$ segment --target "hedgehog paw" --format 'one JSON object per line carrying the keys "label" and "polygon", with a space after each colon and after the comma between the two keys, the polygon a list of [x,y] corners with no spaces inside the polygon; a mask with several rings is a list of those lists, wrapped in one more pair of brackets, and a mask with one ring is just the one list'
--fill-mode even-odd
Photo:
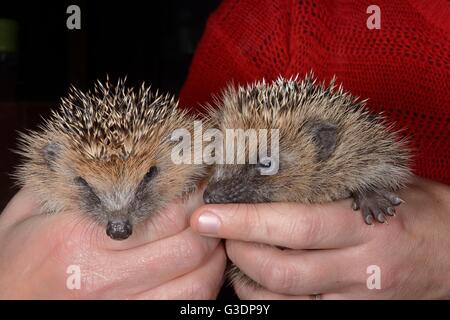
{"label": "hedgehog paw", "polygon": [[397,206],[404,202],[404,201],[395,194],[391,192],[383,190],[376,190],[378,191],[359,192],[354,194],[353,197],[354,200],[352,206],[353,210],[360,210],[363,216],[363,218],[366,224],[371,225],[374,219],[380,223],[384,223],[387,219],[386,215],[389,216],[394,216],[396,211],[395,210],[395,206]]}

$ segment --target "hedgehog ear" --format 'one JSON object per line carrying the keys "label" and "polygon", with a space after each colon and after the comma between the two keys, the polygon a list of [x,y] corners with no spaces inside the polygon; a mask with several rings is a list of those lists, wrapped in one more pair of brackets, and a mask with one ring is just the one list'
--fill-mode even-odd
{"label": "hedgehog ear", "polygon": [[61,151],[61,148],[59,144],[54,142],[49,143],[43,147],[42,152],[43,157],[46,163],[51,170],[55,169],[54,168],[55,163],[58,158]]}
{"label": "hedgehog ear", "polygon": [[335,124],[323,121],[319,121],[312,125],[311,130],[314,142],[317,148],[317,160],[322,161],[328,159],[335,150],[337,145],[337,127]]}

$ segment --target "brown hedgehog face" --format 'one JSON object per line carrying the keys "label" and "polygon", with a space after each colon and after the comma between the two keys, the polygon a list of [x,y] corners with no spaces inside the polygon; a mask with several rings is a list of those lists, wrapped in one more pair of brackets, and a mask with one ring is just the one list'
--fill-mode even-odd
{"label": "brown hedgehog face", "polygon": [[[303,128],[297,132],[288,132],[280,129],[279,144],[279,153],[277,157],[270,156],[270,160],[258,161],[254,164],[249,163],[241,164],[220,164],[214,166],[214,170],[204,194],[204,203],[252,203],[273,202],[294,201],[304,196],[306,200],[310,188],[313,184],[314,172],[322,165],[321,161],[326,160],[334,150],[336,143],[336,128],[330,124],[322,123],[315,123],[309,128]],[[271,174],[263,174],[264,170],[268,170],[271,166],[278,169]],[[249,147],[244,150],[248,156]],[[279,161],[275,165],[273,161]],[[225,145],[230,142],[225,141]]]}
{"label": "brown hedgehog face", "polygon": [[[245,151],[239,151],[246,153],[246,161],[244,164],[240,163],[234,163],[216,164],[214,168],[203,196],[205,203],[254,203],[271,202],[288,201],[287,196],[292,192],[287,192],[291,187],[300,188],[303,184],[292,181],[293,178],[301,181],[303,177],[308,175],[307,169],[314,160],[309,156],[307,151],[301,155],[297,155],[295,150],[291,149],[281,131],[279,145],[279,152],[278,157],[271,153],[269,158],[261,159],[257,155],[255,163],[249,163],[249,149],[247,144]],[[298,170],[299,162],[304,163],[305,171]],[[225,145],[231,142],[224,139]],[[302,142],[297,140],[298,144]],[[269,145],[268,149],[272,149]]]}
{"label": "brown hedgehog face", "polygon": [[[247,138],[245,146],[236,148],[235,152],[244,152],[246,156],[246,164],[233,163],[215,165],[207,187],[204,194],[204,203],[251,203],[296,201],[300,199],[307,202],[314,185],[314,178],[318,170],[334,151],[337,144],[337,126],[326,121],[315,119],[309,119],[296,108],[292,108],[286,105],[290,100],[282,96],[283,91],[273,90],[272,94],[267,87],[262,88],[258,85],[245,91],[230,89],[223,96],[217,111],[212,113],[213,122],[216,128],[223,132],[229,129],[240,129],[246,132],[253,130],[257,132],[261,129],[267,130],[278,129],[278,153],[276,157],[272,152],[273,142],[269,133],[266,145],[271,162],[258,157],[256,163],[249,163],[249,142]],[[272,174],[262,174],[262,171],[274,166],[273,161],[279,161],[275,166],[278,170]],[[252,150],[259,150],[260,144],[266,141],[257,140],[257,146]],[[224,137],[224,146],[232,144]],[[269,96],[260,97],[264,93]]]}
{"label": "brown hedgehog face", "polygon": [[106,225],[106,232],[112,239],[119,240],[126,239],[131,235],[133,226],[160,210],[168,202],[194,189],[204,173],[204,168],[199,165],[177,165],[172,162],[170,156],[172,142],[161,139],[158,145],[149,146],[146,142],[139,143],[136,147],[137,152],[124,159],[114,155],[105,159],[93,159],[80,156],[79,150],[70,147],[66,148],[62,146],[68,143],[48,143],[42,150],[42,172],[46,177],[47,184],[43,188],[52,195],[55,202],[64,201],[64,208],[78,208],[101,224]]}

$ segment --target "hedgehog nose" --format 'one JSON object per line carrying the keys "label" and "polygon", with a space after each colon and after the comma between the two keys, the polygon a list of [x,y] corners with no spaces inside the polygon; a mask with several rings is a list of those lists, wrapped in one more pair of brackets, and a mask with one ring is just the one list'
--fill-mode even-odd
{"label": "hedgehog nose", "polygon": [[106,233],[111,239],[116,240],[124,240],[128,238],[132,233],[132,227],[128,220],[114,220],[113,221],[109,221],[106,228]]}

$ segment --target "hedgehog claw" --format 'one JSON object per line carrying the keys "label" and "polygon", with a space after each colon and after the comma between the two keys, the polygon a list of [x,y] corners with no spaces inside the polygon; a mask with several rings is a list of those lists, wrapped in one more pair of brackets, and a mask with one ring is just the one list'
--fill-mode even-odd
{"label": "hedgehog claw", "polygon": [[372,225],[373,220],[373,216],[371,215],[370,211],[366,210],[363,210],[362,212],[364,220],[367,225]]}
{"label": "hedgehog claw", "polygon": [[394,216],[396,212],[395,208],[393,207],[388,207],[386,211],[387,214],[391,216]]}
{"label": "hedgehog claw", "polygon": [[391,192],[387,191],[380,191],[379,194],[389,201],[393,206],[397,206],[403,203],[405,203],[405,201],[403,200],[395,194]]}
{"label": "hedgehog claw", "polygon": [[378,212],[377,217],[378,222],[383,223],[386,221],[385,215],[383,213],[379,213]]}

